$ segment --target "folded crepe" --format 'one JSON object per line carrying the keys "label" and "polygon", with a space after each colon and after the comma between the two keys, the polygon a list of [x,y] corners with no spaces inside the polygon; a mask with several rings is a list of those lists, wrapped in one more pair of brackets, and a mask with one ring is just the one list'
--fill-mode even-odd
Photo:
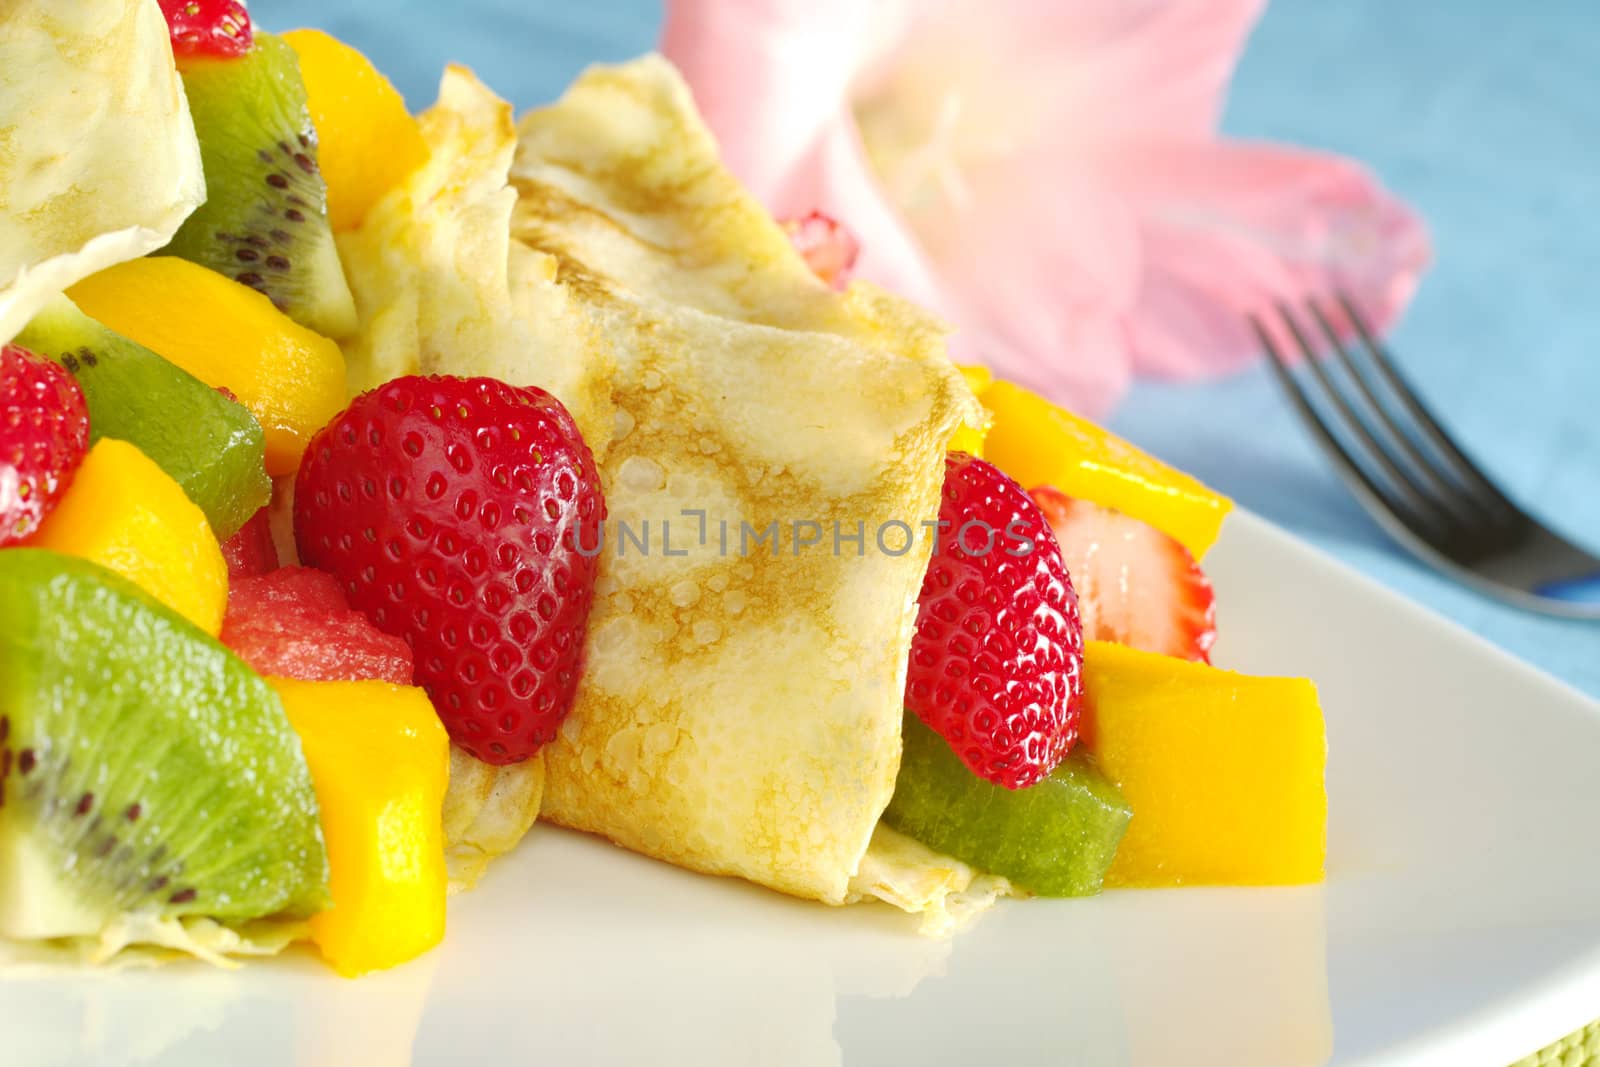
{"label": "folded crepe", "polygon": [[340,244],[363,324],[347,351],[354,389],[407,373],[485,374],[550,390],[570,408],[599,462],[610,516],[576,704],[556,739],[543,750],[542,817],[695,870],[732,875],[834,905],[872,896],[925,916],[925,929],[939,930],[1009,887],[878,825],[898,773],[905,665],[929,546],[922,524],[936,518],[946,442],[957,426],[981,417],[977,403],[944,352],[941,327],[912,306],[863,283],[839,295],[814,278],[775,222],[725,171],[676,71],[650,56],[620,67],[590,69],[556,105],[529,113],[513,130],[510,108],[459,67],[446,72],[438,104],[420,119],[432,160]]}
{"label": "folded crepe", "polygon": [[165,19],[155,0],[9,0],[0,6],[0,268],[0,342],[12,338],[50,298],[91,273],[164,246],[185,218],[204,200],[205,190],[198,143],[171,51]]}

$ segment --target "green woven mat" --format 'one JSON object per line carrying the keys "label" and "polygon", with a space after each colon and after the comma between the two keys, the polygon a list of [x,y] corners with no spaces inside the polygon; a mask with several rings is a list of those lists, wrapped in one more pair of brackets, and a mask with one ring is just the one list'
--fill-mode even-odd
{"label": "green woven mat", "polygon": [[1600,1019],[1544,1049],[1518,1062],[1512,1067],[1600,1067]]}

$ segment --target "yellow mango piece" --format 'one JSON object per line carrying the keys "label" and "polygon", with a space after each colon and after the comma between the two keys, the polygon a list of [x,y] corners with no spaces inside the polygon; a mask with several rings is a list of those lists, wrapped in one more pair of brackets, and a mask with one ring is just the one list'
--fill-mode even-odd
{"label": "yellow mango piece", "polygon": [[442,822],[450,759],[448,737],[423,690],[379,681],[309,682],[269,677],[282,701],[290,724],[298,733],[316,792],[330,866],[331,909],[311,918],[312,938],[327,961],[342,975],[351,977],[404,963],[434,948],[444,935],[447,885]]}
{"label": "yellow mango piece", "polygon": [[209,385],[228,388],[264,427],[266,471],[274,477],[294,473],[310,437],[343,409],[346,399],[344,358],[337,344],[295,323],[258,292],[206,268],[175,257],[145,257],[118,264],[75,284],[68,293],[84,313],[170,360]]}
{"label": "yellow mango piece", "polygon": [[995,419],[985,443],[986,458],[1027,489],[1050,484],[1069,496],[1116,509],[1169,534],[1200,560],[1214,543],[1232,502],[1191,477],[1165,464],[1108,431],[1015,384],[997,380],[979,395]]}
{"label": "yellow mango piece", "polygon": [[1244,885],[1291,884],[1319,881],[1323,875],[1326,843],[1325,730],[1314,684],[1307,679],[1248,676],[1106,642],[1090,641],[1085,646],[1082,738],[1103,771],[1120,788],[1134,815],[1105,881],[1107,886]]}
{"label": "yellow mango piece", "polygon": [[[989,419],[982,427],[975,428],[964,425],[958,428],[947,445],[946,450],[964,452],[983,459],[985,439],[993,419]],[[983,392],[993,381],[992,373],[986,368],[977,366],[963,366],[959,368],[969,387],[975,395],[981,396]]]}
{"label": "yellow mango piece", "polygon": [[28,542],[29,546],[84,558],[119,573],[211,635],[219,634],[229,589],[226,562],[204,512],[189,499],[181,486],[132,444],[105,437],[96,443],[82,462],[69,489]]}
{"label": "yellow mango piece", "polygon": [[979,458],[984,458],[985,431],[962,425],[952,435],[946,447],[946,452],[964,452]]}
{"label": "yellow mango piece", "polygon": [[375,202],[428,159],[428,150],[417,123],[407,110],[402,96],[361,52],[317,29],[299,29],[280,35],[298,54],[311,117],[318,136],[319,165],[327,186],[328,208],[332,226],[339,231],[357,228]]}
{"label": "yellow mango piece", "polygon": [[974,365],[964,365],[957,367],[970,387],[975,394],[980,396],[995,380],[992,372],[986,367]]}

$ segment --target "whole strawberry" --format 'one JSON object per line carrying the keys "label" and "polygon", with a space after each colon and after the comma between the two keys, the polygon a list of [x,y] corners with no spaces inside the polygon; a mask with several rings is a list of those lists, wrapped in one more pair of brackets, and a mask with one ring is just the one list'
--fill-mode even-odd
{"label": "whole strawberry", "polygon": [[249,51],[253,43],[253,26],[243,0],[160,0],[159,5],[167,21],[174,54],[179,57],[206,56],[223,58],[241,56]]}
{"label": "whole strawberry", "polygon": [[66,370],[19,347],[8,345],[0,348],[0,546],[16,543],[33,533],[69,485],[88,448],[89,420],[85,399],[76,380]]}
{"label": "whole strawberry", "polygon": [[961,452],[948,453],[938,534],[921,593],[907,676],[905,705],[945,739],[974,774],[1014,790],[1037,783],[1050,773],[1076,743],[1082,687],[1082,637],[1075,594],[1056,542],[1038,506],[1018,485],[992,465]]}
{"label": "whole strawberry", "polygon": [[295,539],[302,560],[341,579],[352,607],[364,612],[381,630],[404,637],[414,649],[416,682],[426,687],[453,741],[480,760],[502,765],[526,759],[552,738],[571,705],[578,678],[605,508],[595,461],[566,409],[548,393],[484,378],[404,377],[363,395],[311,440],[297,475],[294,508]]}

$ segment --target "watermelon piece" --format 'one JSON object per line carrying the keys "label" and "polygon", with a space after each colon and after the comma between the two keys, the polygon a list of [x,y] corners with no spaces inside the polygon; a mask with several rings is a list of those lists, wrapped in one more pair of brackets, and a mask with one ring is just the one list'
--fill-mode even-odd
{"label": "watermelon piece", "polygon": [[220,640],[260,674],[310,681],[380,680],[403,685],[413,684],[412,650],[403,639],[379,631],[363,614],[351,609],[337,581],[331,575],[306,567],[284,567],[263,575],[240,577],[232,583]]}
{"label": "watermelon piece", "polygon": [[262,575],[277,569],[280,562],[272,534],[268,507],[263,507],[232,536],[220,545],[227,565],[230,581],[245,577]]}

